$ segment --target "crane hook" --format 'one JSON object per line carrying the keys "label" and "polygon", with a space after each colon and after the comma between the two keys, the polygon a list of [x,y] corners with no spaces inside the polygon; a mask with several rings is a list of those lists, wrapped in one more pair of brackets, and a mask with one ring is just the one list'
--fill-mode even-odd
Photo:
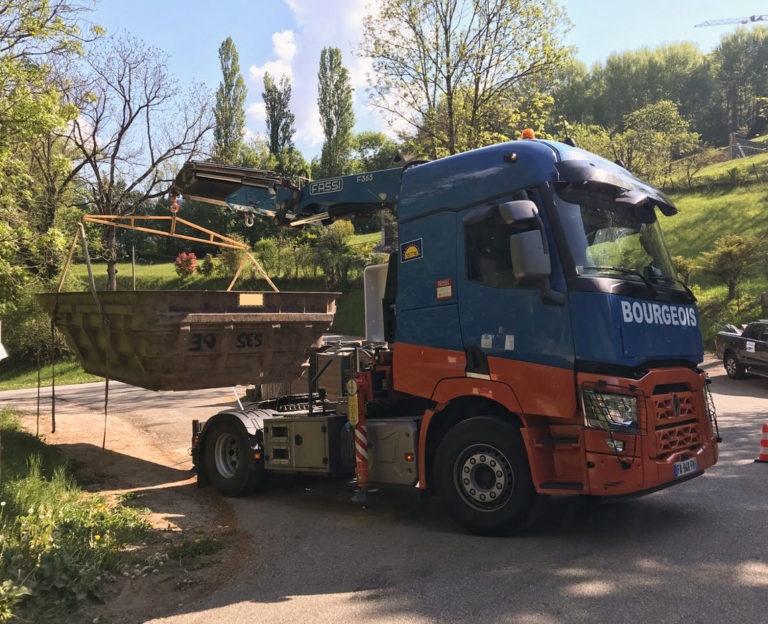
{"label": "crane hook", "polygon": [[255,217],[254,217],[253,213],[244,213],[245,221],[245,226],[247,227],[251,227],[254,225],[254,221]]}

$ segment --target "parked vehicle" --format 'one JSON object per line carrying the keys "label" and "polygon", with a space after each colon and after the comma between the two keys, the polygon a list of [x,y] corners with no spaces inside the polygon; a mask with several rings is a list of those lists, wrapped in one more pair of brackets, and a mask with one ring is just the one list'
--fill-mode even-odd
{"label": "parked vehicle", "polygon": [[719,332],[715,338],[715,349],[717,357],[723,360],[724,367],[729,377],[733,379],[742,379],[750,375],[768,377],[768,320],[760,320],[748,324],[742,331],[733,326],[729,326],[728,330]]}
{"label": "parked vehicle", "polygon": [[[556,494],[616,497],[653,491],[698,476],[718,460],[718,438],[704,373],[697,365],[704,358],[695,297],[677,277],[658,220],[678,212],[666,196],[617,165],[572,146],[550,141],[522,140],[396,169],[295,184],[273,173],[202,163],[187,163],[177,177],[174,193],[253,214],[269,215],[282,224],[327,223],[342,216],[382,209],[397,210],[399,244],[388,263],[366,269],[366,341],[314,353],[307,394],[287,394],[237,409],[228,409],[193,427],[193,455],[200,484],[212,483],[223,495],[238,496],[257,490],[269,473],[356,474],[361,499],[370,483],[399,484],[437,493],[454,520],[477,533],[507,532],[525,523],[538,495]],[[332,382],[322,376],[335,369]]]}

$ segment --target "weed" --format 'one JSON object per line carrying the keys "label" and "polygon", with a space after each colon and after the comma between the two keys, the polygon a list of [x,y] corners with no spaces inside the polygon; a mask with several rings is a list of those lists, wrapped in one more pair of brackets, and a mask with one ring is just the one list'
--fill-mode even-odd
{"label": "weed", "polygon": [[172,560],[176,561],[182,568],[193,569],[202,565],[202,560],[211,556],[226,546],[226,543],[214,537],[203,537],[205,538],[185,539],[170,546],[167,551],[168,557]]}
{"label": "weed", "polygon": [[[149,522],[135,509],[109,505],[102,497],[84,493],[74,482],[69,464],[54,451],[32,436],[19,431],[8,412],[3,412],[1,420],[9,425],[3,432],[5,451],[2,458],[5,481],[0,489],[0,579],[0,623],[14,616],[36,622],[61,621],[62,610],[73,609],[84,599],[100,600],[100,592],[124,564],[126,545],[142,540],[149,530]],[[16,443],[7,443],[12,435]]]}

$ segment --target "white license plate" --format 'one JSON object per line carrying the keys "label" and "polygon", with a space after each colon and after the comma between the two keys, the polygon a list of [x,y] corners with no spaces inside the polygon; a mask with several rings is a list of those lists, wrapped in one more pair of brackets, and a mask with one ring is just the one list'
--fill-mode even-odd
{"label": "white license plate", "polygon": [[699,471],[698,470],[697,460],[693,458],[684,461],[677,462],[673,465],[674,469],[674,473],[675,479],[685,475]]}

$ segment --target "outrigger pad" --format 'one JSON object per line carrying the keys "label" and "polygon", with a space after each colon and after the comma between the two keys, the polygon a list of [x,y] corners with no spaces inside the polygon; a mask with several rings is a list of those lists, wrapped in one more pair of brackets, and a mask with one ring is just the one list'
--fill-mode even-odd
{"label": "outrigger pad", "polygon": [[102,316],[92,292],[51,293],[38,295],[41,304],[50,313],[87,372],[152,390],[188,390],[237,385],[284,382],[298,378],[306,362],[308,349],[317,346],[334,319],[336,293],[311,292],[175,291],[118,291],[97,293],[105,316]]}

